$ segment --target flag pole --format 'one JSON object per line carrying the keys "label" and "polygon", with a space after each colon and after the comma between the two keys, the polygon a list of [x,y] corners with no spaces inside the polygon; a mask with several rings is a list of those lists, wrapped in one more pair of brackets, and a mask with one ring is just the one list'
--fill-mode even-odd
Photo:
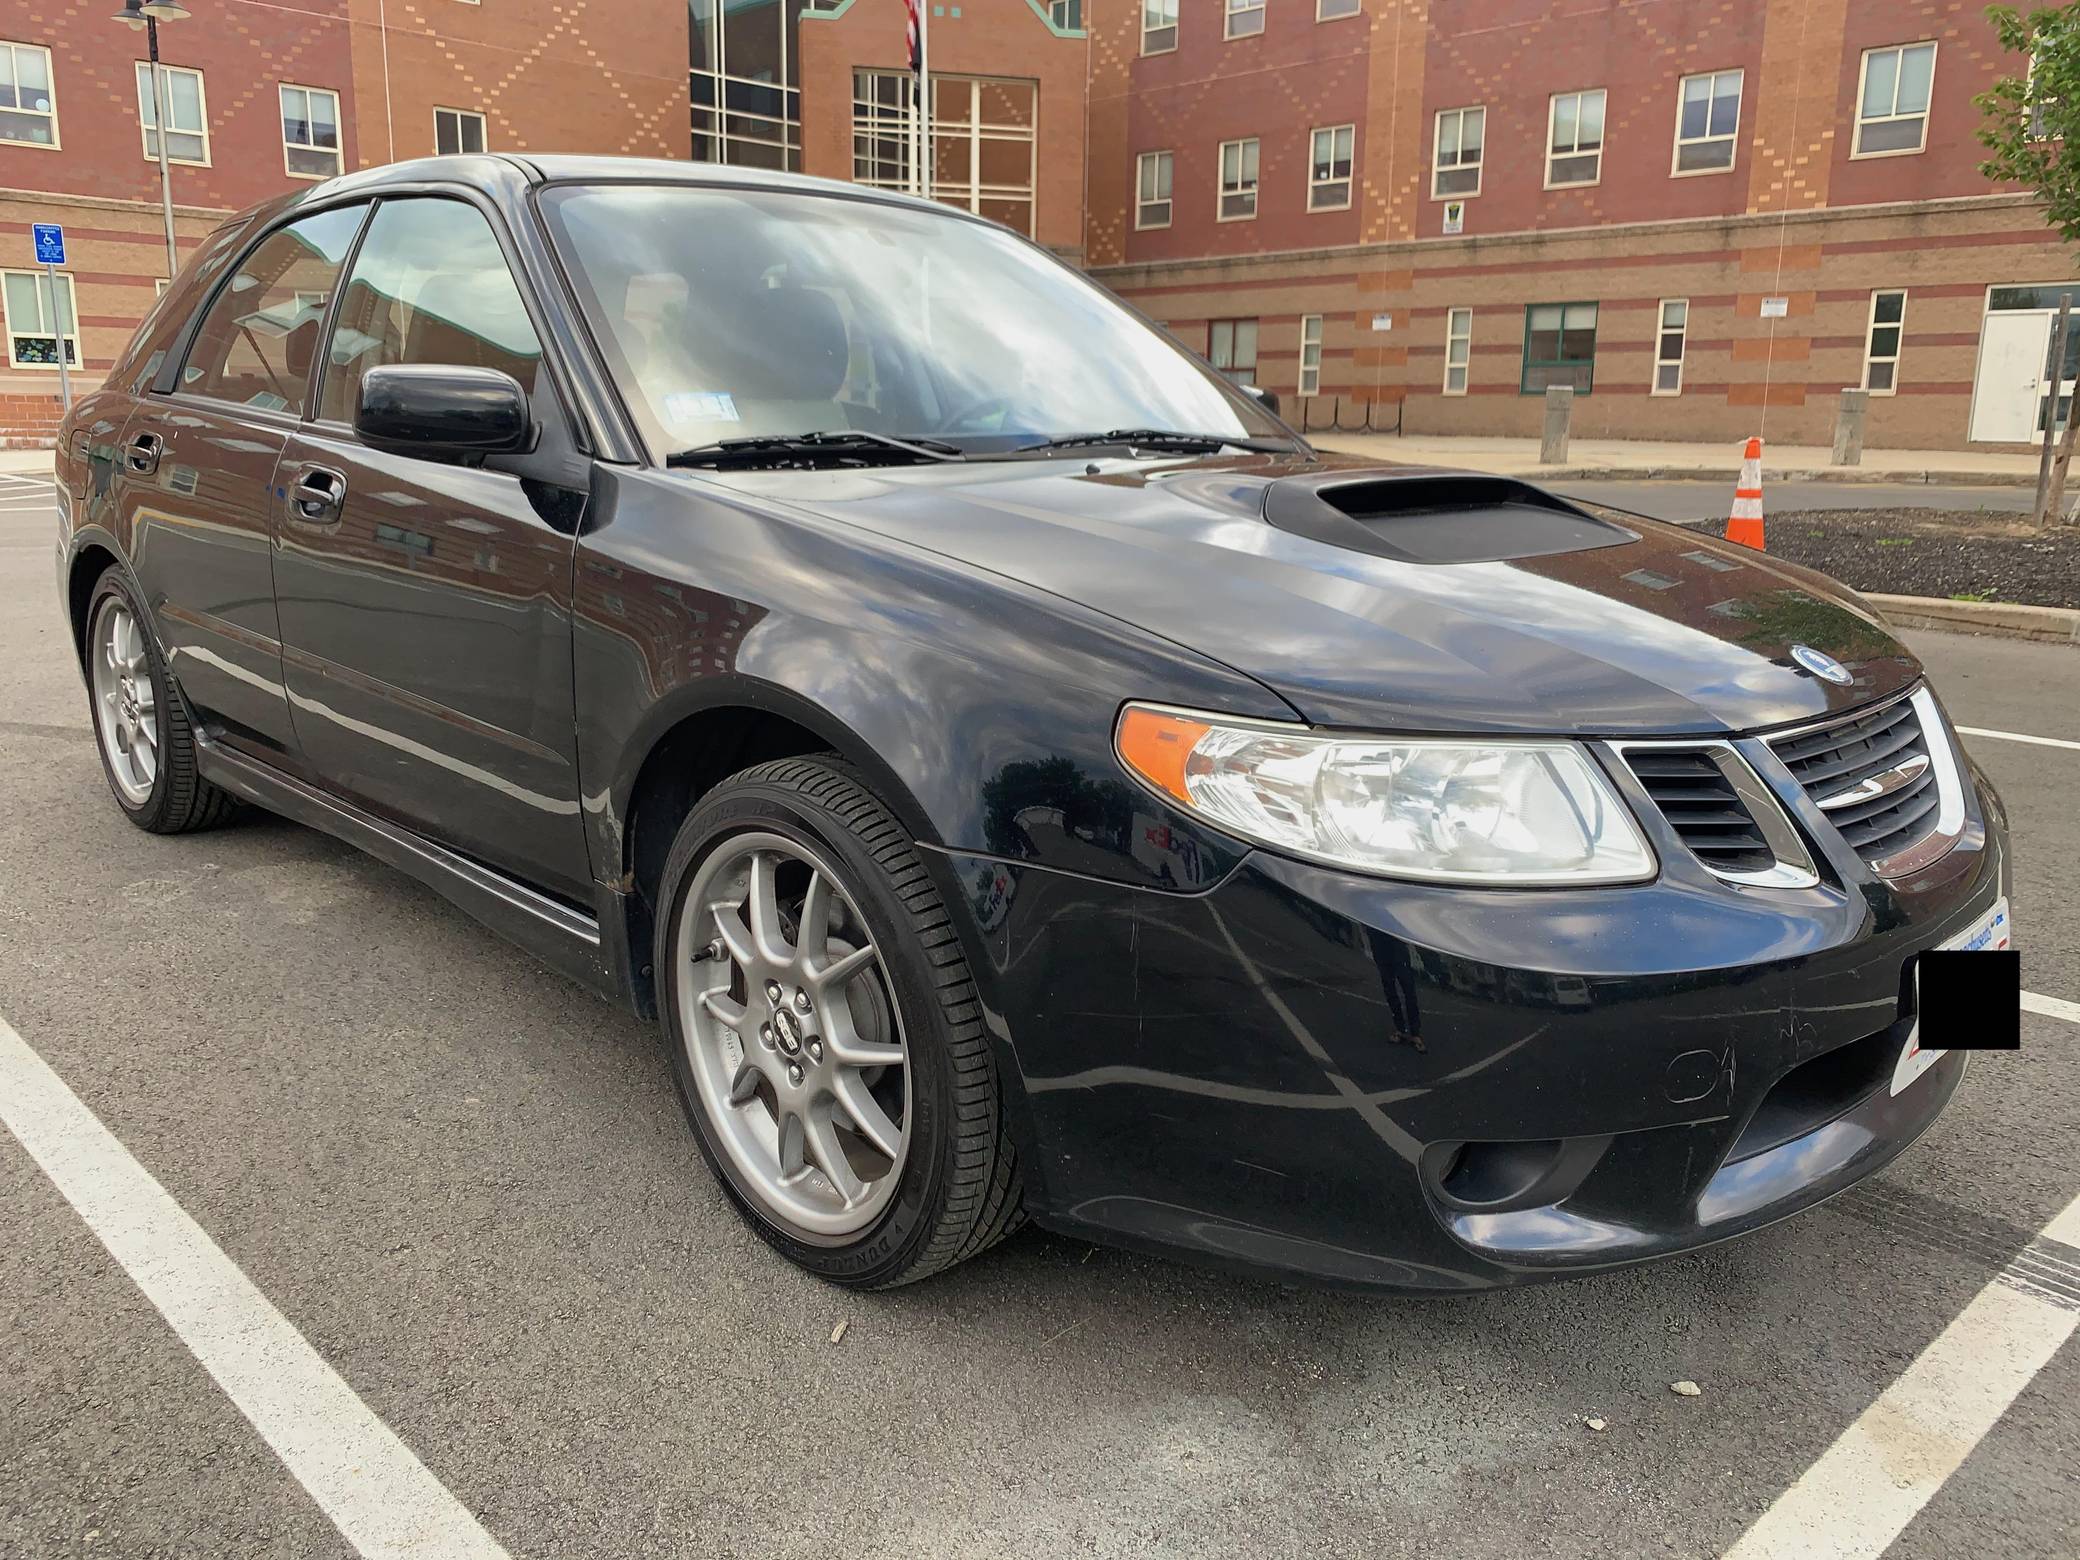
{"label": "flag pole", "polygon": [[930,85],[928,30],[931,0],[917,0],[918,34],[918,60],[921,154],[919,169],[921,195],[927,199],[933,198],[931,121],[932,103]]}

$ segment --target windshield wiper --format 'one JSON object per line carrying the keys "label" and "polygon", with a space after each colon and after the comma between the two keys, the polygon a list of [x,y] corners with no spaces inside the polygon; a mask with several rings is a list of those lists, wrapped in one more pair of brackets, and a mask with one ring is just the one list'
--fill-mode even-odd
{"label": "windshield wiper", "polygon": [[897,459],[925,462],[959,461],[967,458],[957,446],[931,439],[905,439],[864,430],[835,430],[786,435],[750,436],[728,439],[668,454],[666,466],[712,468],[758,466],[812,465]]}
{"label": "windshield wiper", "polygon": [[1107,432],[1069,434],[1018,447],[1014,454],[1112,445],[1202,453],[1211,453],[1227,446],[1264,453],[1290,453],[1297,447],[1291,440],[1265,439],[1188,431],[1141,428],[1112,430]]}

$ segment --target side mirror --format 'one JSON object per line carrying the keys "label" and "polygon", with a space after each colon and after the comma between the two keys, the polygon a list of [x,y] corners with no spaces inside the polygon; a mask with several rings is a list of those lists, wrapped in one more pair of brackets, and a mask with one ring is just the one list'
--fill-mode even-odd
{"label": "side mirror", "polygon": [[442,456],[520,452],[530,447],[533,430],[525,392],[513,377],[496,369],[465,366],[401,364],[371,367],[362,378],[354,424],[356,432],[371,446],[406,454]]}
{"label": "side mirror", "polygon": [[1280,415],[1281,405],[1278,394],[1272,389],[1254,385],[1243,385],[1243,389],[1275,415]]}

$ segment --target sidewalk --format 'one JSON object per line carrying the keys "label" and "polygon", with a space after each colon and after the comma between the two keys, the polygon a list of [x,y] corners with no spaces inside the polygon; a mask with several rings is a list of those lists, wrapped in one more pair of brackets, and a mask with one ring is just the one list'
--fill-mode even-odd
{"label": "sidewalk", "polygon": [[[1737,476],[1743,445],[1584,439],[1572,440],[1566,465],[1540,465],[1538,440],[1489,437],[1347,434],[1324,431],[1307,435],[1319,447],[1400,463],[1444,466],[1542,479],[1599,480],[1697,479],[1732,482]],[[2038,455],[1928,450],[1866,449],[1860,467],[1834,467],[1827,446],[1764,445],[1765,481],[1798,480],[1986,486],[2035,485]]]}
{"label": "sidewalk", "polygon": [[54,452],[49,449],[0,449],[0,474],[13,474],[48,477],[54,473]]}

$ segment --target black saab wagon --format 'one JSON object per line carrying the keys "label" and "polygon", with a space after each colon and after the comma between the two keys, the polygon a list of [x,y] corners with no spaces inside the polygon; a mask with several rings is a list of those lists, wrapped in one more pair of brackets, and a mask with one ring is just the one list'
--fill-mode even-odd
{"label": "black saab wagon", "polygon": [[924,1276],[986,1247],[1025,1218],[1088,1237],[1337,1282],[1448,1291],[1586,1271],[1699,1246],[1807,1207],[1899,1154],[1950,1100],[1965,1063],[1917,1033],[1917,954],[2007,941],[2003,818],[1911,656],[1857,598],[1814,574],[1679,528],[1590,512],[1509,479],[1321,457],[1273,413],[1080,275],[1004,229],[934,205],[814,180],[629,160],[473,156],[412,163],[332,180],[233,219],[207,240],[61,434],[59,569],[114,800],[143,829],[192,831],[254,803],[342,837],[416,877],[558,969],[658,1019],[702,1154],[747,1218],[783,1254],[834,1281],[881,1286]]}

